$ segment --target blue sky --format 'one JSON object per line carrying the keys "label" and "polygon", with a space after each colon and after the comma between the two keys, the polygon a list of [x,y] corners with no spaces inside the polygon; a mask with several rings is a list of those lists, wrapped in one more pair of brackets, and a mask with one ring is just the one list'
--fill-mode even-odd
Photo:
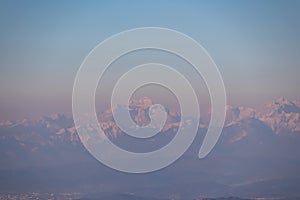
{"label": "blue sky", "polygon": [[2,118],[23,117],[32,113],[43,114],[70,111],[72,87],[76,72],[84,58],[97,44],[106,38],[121,31],[137,27],[154,26],[170,28],[184,33],[192,37],[206,48],[218,66],[223,76],[230,104],[256,106],[280,96],[285,96],[293,100],[300,99],[299,87],[300,83],[300,1],[285,1],[280,1],[160,1],[0,1],[0,93],[0,111]]}

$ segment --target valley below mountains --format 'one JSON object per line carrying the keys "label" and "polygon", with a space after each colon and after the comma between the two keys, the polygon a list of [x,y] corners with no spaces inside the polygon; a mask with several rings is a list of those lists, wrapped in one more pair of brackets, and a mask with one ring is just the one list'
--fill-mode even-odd
{"label": "valley below mountains", "polygon": [[[288,197],[293,198],[300,197],[300,101],[291,101],[282,97],[257,108],[226,106],[227,114],[225,125],[221,136],[216,146],[206,158],[200,160],[197,156],[208,126],[207,120],[200,119],[198,133],[193,143],[180,159],[164,169],[152,173],[142,174],[128,174],[115,171],[105,166],[92,157],[84,147],[78,135],[72,118],[61,114],[46,116],[38,120],[0,121],[0,193],[38,192],[78,192],[101,196],[109,196],[113,194],[134,194],[138,196],[148,196],[152,199],[168,198],[175,195],[178,199],[194,199],[198,197],[220,197],[237,196],[247,198],[265,197],[272,198]],[[128,136],[117,126],[113,118],[111,109],[98,114],[99,123],[108,138],[117,145],[129,151],[144,152],[153,151],[169,143],[177,132],[180,122],[187,128],[193,119],[182,117],[182,123],[180,113],[166,109],[167,113],[167,120],[160,133],[155,136],[144,141]],[[150,123],[149,108],[153,103],[150,98],[145,98],[131,101],[129,107],[121,106],[115,108],[117,113],[128,109],[134,122],[142,127]]]}

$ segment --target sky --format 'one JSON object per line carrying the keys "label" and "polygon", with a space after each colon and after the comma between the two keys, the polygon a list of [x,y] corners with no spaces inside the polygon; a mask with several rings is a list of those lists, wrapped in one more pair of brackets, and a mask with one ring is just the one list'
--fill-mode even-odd
{"label": "sky", "polygon": [[7,119],[39,116],[59,112],[71,112],[71,105],[72,89],[77,70],[88,53],[99,43],[110,36],[119,32],[134,28],[151,26],[170,28],[186,34],[193,38],[207,50],[219,68],[224,80],[229,105],[257,106],[282,96],[293,100],[300,99],[299,87],[300,83],[300,1],[213,1],[102,1],[13,1],[0,1],[0,119]]}

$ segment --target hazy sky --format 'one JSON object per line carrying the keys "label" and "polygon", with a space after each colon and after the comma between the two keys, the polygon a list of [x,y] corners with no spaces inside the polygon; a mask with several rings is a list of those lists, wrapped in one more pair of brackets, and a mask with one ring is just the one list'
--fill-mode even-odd
{"label": "hazy sky", "polygon": [[223,76],[227,92],[229,104],[255,106],[283,95],[293,100],[300,99],[299,87],[300,81],[300,1],[171,1],[167,2],[159,1],[15,1],[9,0],[0,2],[0,105],[0,111],[1,119],[19,118],[25,116],[32,116],[58,112],[70,112],[72,87],[76,72],[86,55],[100,42],[106,38],[121,31],[137,27],[152,26],[171,28],[187,34],[195,39],[206,48],[218,66]]}

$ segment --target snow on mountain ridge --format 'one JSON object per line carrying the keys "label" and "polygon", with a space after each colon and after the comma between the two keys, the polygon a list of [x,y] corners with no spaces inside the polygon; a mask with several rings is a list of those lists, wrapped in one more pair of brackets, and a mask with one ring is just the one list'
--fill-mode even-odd
{"label": "snow on mountain ridge", "polygon": [[252,118],[254,118],[256,113],[256,110],[252,108],[240,106],[241,107],[235,107],[228,105],[226,107],[226,115],[225,126],[230,126],[237,123],[242,120]]}
{"label": "snow on mountain ridge", "polygon": [[[115,108],[114,112],[126,112],[128,111],[131,116],[133,120],[137,125],[137,126],[131,128],[135,128],[138,126],[147,126],[150,122],[150,115],[156,115],[156,117],[160,118],[160,115],[163,115],[162,110],[158,109],[150,109],[151,106],[155,106],[152,100],[148,97],[142,97],[144,98],[130,100],[129,105],[119,105]],[[113,118],[112,111],[113,110],[109,109],[100,114],[98,118],[99,118],[100,124],[105,133],[113,137],[117,137],[117,135],[123,133],[120,129],[116,124]],[[180,119],[181,117],[179,113],[170,110],[165,107],[165,112],[167,112],[167,117],[166,122],[163,128],[162,127],[162,132],[165,132],[169,130],[174,128],[178,128],[180,124]]]}
{"label": "snow on mountain ridge", "polygon": [[[277,134],[298,134],[300,131],[300,107],[298,106],[300,101],[290,101],[284,97],[282,97],[266,104],[261,108],[256,109],[240,106],[241,107],[226,106],[227,113],[226,118],[225,127],[235,126],[233,125],[242,126],[248,119],[256,119],[262,122],[268,126]],[[59,113],[52,115],[43,117],[43,118],[37,121],[26,119],[18,121],[4,121],[0,122],[0,127],[12,128],[20,126],[23,127],[35,127],[44,126],[51,132],[56,133],[57,136],[70,135],[75,139],[76,130],[72,117],[67,117],[63,114]],[[120,108],[129,110],[133,120],[139,125],[143,126],[148,124],[150,120],[149,115],[149,108],[153,105],[153,101],[147,97],[144,98],[130,101],[128,107],[125,106]],[[108,134],[113,137],[117,137],[118,134],[122,134],[122,132],[116,124],[113,118],[111,109],[110,109],[103,112],[98,116],[100,125],[106,134]],[[171,130],[176,131],[180,124],[181,117],[179,113],[166,109],[167,115],[167,120],[162,130],[164,132]],[[199,128],[207,128],[207,124],[200,123]]]}
{"label": "snow on mountain ridge", "polygon": [[280,98],[272,102],[270,102],[264,105],[264,107],[257,112],[257,118],[265,123],[272,128],[272,129],[276,134],[280,134],[286,132],[290,132],[290,134],[292,134],[300,131],[300,109],[296,104],[291,101],[290,101],[284,97],[280,97]]}

